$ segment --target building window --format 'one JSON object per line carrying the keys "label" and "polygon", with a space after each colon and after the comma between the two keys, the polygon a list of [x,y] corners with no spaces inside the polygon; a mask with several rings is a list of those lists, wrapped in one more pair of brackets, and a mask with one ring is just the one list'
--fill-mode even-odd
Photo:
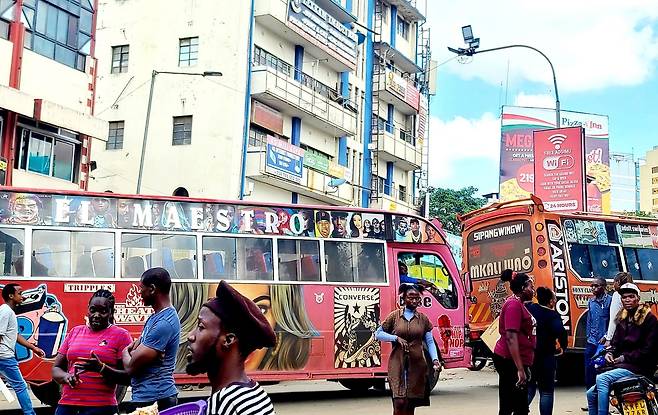
{"label": "building window", "polygon": [[179,67],[187,67],[196,65],[198,60],[198,53],[199,37],[192,37],[190,38],[183,38],[179,40]]}
{"label": "building window", "polygon": [[124,133],[124,121],[116,121],[114,122],[109,122],[109,127],[108,140],[106,144],[106,150],[123,149]]}
{"label": "building window", "polygon": [[94,9],[90,0],[32,0],[24,2],[23,10],[26,26],[26,39],[27,47],[42,55],[79,70],[85,71],[86,57],[90,56]]}
{"label": "building window", "polygon": [[20,154],[17,160],[17,168],[40,174],[54,177],[72,182],[74,182],[79,161],[80,151],[80,146],[77,140],[69,140],[24,128],[21,133]]}
{"label": "building window", "polygon": [[410,24],[407,22],[402,18],[398,16],[397,23],[397,32],[400,36],[406,40],[410,40],[409,39]]}
{"label": "building window", "polygon": [[173,117],[173,134],[172,145],[187,145],[191,144],[192,124],[192,116],[180,116],[178,117]]}
{"label": "building window", "polygon": [[292,72],[292,65],[282,60],[276,56],[269,52],[255,45],[254,51],[253,66],[267,66],[287,76],[291,76]]}
{"label": "building window", "polygon": [[658,167],[652,167],[652,174],[658,174]]}
{"label": "building window", "polygon": [[268,133],[264,130],[259,128],[252,125],[250,128],[249,133],[248,145],[251,147],[261,148],[264,147],[267,142],[267,137]]}
{"label": "building window", "polygon": [[116,46],[112,47],[112,62],[111,73],[125,73],[128,71],[129,45],[124,45],[120,46]]}
{"label": "building window", "polygon": [[399,186],[398,199],[406,203],[407,199],[407,190],[406,186],[400,185]]}
{"label": "building window", "polygon": [[376,18],[381,19],[381,20],[383,24],[388,24],[389,8],[388,4],[387,4],[383,2],[379,2],[380,6],[380,10],[377,10],[377,14]]}

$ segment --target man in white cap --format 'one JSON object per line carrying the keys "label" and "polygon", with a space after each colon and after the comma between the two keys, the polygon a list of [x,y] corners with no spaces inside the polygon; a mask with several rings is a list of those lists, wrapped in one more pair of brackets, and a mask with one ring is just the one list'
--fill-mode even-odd
{"label": "man in white cap", "polygon": [[589,411],[589,415],[608,415],[610,386],[616,381],[626,376],[637,375],[652,376],[658,362],[658,319],[652,313],[649,305],[640,302],[640,290],[634,283],[626,283],[621,286],[618,291],[621,297],[623,308],[616,317],[617,327],[611,342],[611,348],[605,356],[607,367],[613,368],[598,375],[596,379],[596,385],[588,390],[587,394]]}

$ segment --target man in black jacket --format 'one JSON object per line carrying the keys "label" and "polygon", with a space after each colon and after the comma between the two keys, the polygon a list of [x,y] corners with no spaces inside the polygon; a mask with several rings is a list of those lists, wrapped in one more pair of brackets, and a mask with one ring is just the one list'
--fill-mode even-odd
{"label": "man in black jacket", "polygon": [[611,349],[605,356],[605,360],[611,369],[598,375],[596,379],[596,385],[588,390],[587,395],[590,415],[608,415],[609,390],[612,383],[624,377],[634,375],[652,376],[655,371],[658,360],[658,320],[652,313],[649,305],[640,303],[640,291],[635,284],[628,283],[621,286],[619,290],[622,300],[623,308],[616,318],[617,328],[611,343]]}

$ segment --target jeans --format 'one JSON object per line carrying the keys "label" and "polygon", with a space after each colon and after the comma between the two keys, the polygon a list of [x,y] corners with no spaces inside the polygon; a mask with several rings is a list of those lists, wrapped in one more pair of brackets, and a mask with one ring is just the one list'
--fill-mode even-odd
{"label": "jeans", "polygon": [[595,354],[598,346],[593,344],[587,343],[585,347],[584,357],[585,365],[585,382],[586,390],[588,390],[595,385],[596,381],[596,370],[591,363],[591,361]]}
{"label": "jeans", "polygon": [[609,398],[610,386],[616,381],[624,377],[634,375],[634,373],[626,369],[618,368],[599,374],[596,378],[596,385],[590,388],[587,392],[589,415],[609,415]]}
{"label": "jeans", "polygon": [[55,415],[111,415],[118,414],[118,406],[87,406],[65,405],[58,405],[55,411]]}
{"label": "jeans", "polygon": [[[512,359],[507,359],[494,354],[493,359],[494,365],[499,377],[499,415],[529,415],[528,393],[528,389],[527,385],[520,388],[516,386],[518,379],[516,366]],[[527,375],[528,370],[525,367]]]}
{"label": "jeans", "polygon": [[539,407],[540,415],[552,415],[553,410],[555,382],[556,364],[556,360],[553,355],[547,356],[536,355],[535,362],[531,369],[531,378],[528,384],[528,402],[531,404],[538,388],[540,397]]}
{"label": "jeans", "polygon": [[[178,401],[177,398],[177,394],[169,397],[158,400],[157,403],[159,412],[177,405]],[[157,402],[155,401],[143,402],[136,402],[132,401],[127,404],[127,408],[129,408],[128,412],[133,412],[135,409],[152,405]]]}
{"label": "jeans", "polygon": [[25,415],[35,415],[35,414],[30,397],[27,386],[18,367],[18,363],[16,358],[0,358],[0,372],[9,382],[16,395],[21,408]]}

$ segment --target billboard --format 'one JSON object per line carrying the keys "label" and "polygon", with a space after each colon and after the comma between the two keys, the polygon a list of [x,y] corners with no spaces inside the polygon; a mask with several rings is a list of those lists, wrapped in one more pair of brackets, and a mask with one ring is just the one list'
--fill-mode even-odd
{"label": "billboard", "polygon": [[582,127],[572,127],[567,128],[544,130],[537,130],[533,132],[534,166],[534,194],[542,199],[547,210],[552,211],[583,211],[585,206],[584,169],[584,131]]}
{"label": "billboard", "polygon": [[[555,110],[549,109],[508,106],[503,106],[502,110],[500,168],[500,201],[506,201],[527,197],[534,189],[533,131],[555,128]],[[588,210],[610,213],[610,181],[608,116],[568,111],[560,111],[561,127],[572,127],[583,126],[585,134],[585,153],[587,182]]]}
{"label": "billboard", "polygon": [[267,136],[266,166],[266,171],[274,175],[299,184],[302,180],[302,170],[304,155],[304,150],[285,141],[276,138],[272,136]]}

